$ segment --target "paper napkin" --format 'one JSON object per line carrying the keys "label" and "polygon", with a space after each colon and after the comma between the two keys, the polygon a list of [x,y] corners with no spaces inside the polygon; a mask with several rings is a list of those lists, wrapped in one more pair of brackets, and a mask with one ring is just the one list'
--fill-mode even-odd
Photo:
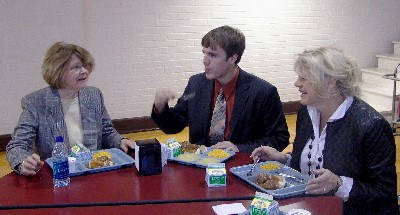
{"label": "paper napkin", "polygon": [[212,207],[214,211],[217,215],[223,215],[238,214],[242,213],[247,211],[247,210],[243,205],[242,203],[233,203],[231,204],[225,204],[217,205]]}

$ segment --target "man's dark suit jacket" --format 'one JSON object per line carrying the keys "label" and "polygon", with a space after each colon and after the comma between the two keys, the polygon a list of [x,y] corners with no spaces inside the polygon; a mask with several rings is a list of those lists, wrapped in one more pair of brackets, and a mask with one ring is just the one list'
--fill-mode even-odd
{"label": "man's dark suit jacket", "polygon": [[[241,152],[250,152],[262,145],[267,145],[275,148],[281,152],[289,143],[289,134],[279,95],[277,91],[276,87],[265,81],[240,69],[236,89],[236,94],[230,128],[230,133],[229,140],[237,146]],[[176,105],[172,108],[167,107],[160,115],[156,115],[153,108],[152,118],[165,133],[170,134],[179,133],[189,124],[189,142],[209,146],[209,131],[212,111],[211,106],[214,87],[214,80],[208,80],[204,72],[191,77],[182,97],[178,100]],[[185,95],[194,95],[195,96],[185,101]]]}

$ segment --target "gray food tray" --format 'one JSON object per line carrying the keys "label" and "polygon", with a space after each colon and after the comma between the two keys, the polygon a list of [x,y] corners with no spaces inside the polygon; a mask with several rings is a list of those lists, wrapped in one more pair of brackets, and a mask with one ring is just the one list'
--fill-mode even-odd
{"label": "gray food tray", "polygon": [[[261,162],[257,164],[251,177],[246,175],[251,168],[252,164],[235,167],[232,167],[230,170],[231,173],[263,192],[267,193],[271,195],[275,198],[284,198],[301,194],[305,193],[305,188],[308,181],[310,179],[309,176],[303,174],[289,167],[278,162],[273,161],[269,161],[265,162]],[[260,173],[264,173],[273,174],[282,173],[299,178],[305,180],[301,183],[299,180],[287,177],[284,177],[286,181],[285,187],[280,189],[274,190],[267,190],[255,183],[256,178]],[[267,171],[260,168],[259,166],[267,163],[277,163],[281,165],[281,168],[274,170]]]}
{"label": "gray food tray", "polygon": [[[176,157],[177,158],[170,158],[167,160],[172,161],[187,165],[193,165],[202,168],[207,168],[207,166],[205,165],[199,164],[198,161],[199,161],[203,158],[208,158],[207,153],[211,152],[214,149],[210,147],[207,147],[207,152],[203,153],[204,154],[199,154],[199,158],[200,157],[198,160],[191,162],[181,160]],[[219,162],[222,163],[228,160],[234,156],[235,154],[235,152],[228,150],[223,150],[231,155],[226,158],[220,159],[219,158]]]}
{"label": "gray food tray", "polygon": [[[132,165],[134,163],[134,159],[119,149],[115,148],[111,148],[113,149],[109,149],[99,150],[102,151],[107,151],[111,153],[112,154],[112,158],[115,163],[115,165],[111,166],[103,167],[92,169],[86,167],[86,165],[91,161],[89,160],[88,160],[80,162],[76,162],[75,166],[75,170],[74,172],[70,172],[69,176],[75,176],[85,174],[95,173],[117,169],[128,166]],[[53,168],[53,158],[49,158],[45,160],[48,163],[51,168]],[[98,151],[93,151],[92,154]]]}

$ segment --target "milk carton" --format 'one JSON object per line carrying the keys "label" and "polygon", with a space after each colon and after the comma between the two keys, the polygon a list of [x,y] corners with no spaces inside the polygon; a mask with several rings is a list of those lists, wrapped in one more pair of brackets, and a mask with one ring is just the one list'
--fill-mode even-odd
{"label": "milk carton", "polygon": [[252,202],[250,207],[251,211],[251,215],[279,215],[279,206],[278,202],[273,200],[273,196],[271,195],[259,192],[255,192],[255,197]]}
{"label": "milk carton", "polygon": [[81,142],[77,141],[77,143],[73,146],[72,147],[70,151],[70,157],[75,157],[76,159],[76,161],[80,162],[84,161],[91,160],[91,154],[90,150],[85,147]]}
{"label": "milk carton", "polygon": [[181,151],[181,144],[178,142],[177,142],[175,138],[170,138],[169,140],[168,138],[166,145],[168,146],[167,151],[167,158],[170,159],[178,157],[182,152]]}
{"label": "milk carton", "polygon": [[226,173],[225,164],[223,163],[210,163],[212,164],[208,164],[206,171],[205,179],[207,183],[208,187],[217,187],[226,186]]}

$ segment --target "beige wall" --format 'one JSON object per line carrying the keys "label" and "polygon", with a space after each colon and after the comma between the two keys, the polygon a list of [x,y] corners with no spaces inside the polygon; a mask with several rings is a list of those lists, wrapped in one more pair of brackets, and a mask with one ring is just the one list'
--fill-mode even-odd
{"label": "beige wall", "polygon": [[240,28],[246,36],[247,46],[240,66],[247,71],[263,78],[277,86],[283,102],[298,100],[297,90],[292,86],[296,76],[292,71],[293,55],[308,47],[327,45],[336,45],[358,59],[361,67],[373,67],[377,65],[376,54],[392,53],[392,40],[400,40],[400,2],[396,0],[377,1],[373,0],[258,0],[233,1],[229,0],[128,0],[113,1],[105,0],[68,1],[53,0],[1,0],[0,6],[0,134],[11,133],[21,112],[20,98],[28,93],[46,86],[40,75],[41,62],[48,47],[56,41],[64,41],[81,45],[91,51],[97,62],[96,70],[91,77],[90,84],[103,90],[108,111],[113,119],[149,116],[155,92],[158,87],[169,87],[181,94],[190,75],[203,71],[200,41],[203,35],[213,28],[226,24]]}

